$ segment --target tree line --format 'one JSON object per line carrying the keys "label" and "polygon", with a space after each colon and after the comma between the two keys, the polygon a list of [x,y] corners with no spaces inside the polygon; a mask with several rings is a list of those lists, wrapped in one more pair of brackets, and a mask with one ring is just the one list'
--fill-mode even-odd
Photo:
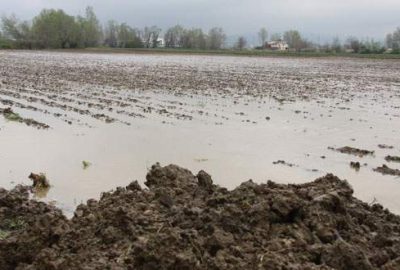
{"label": "tree line", "polygon": [[[227,46],[227,36],[222,28],[215,27],[206,32],[199,28],[188,28],[178,25],[168,28],[162,36],[162,29],[156,26],[147,26],[142,29],[132,27],[125,23],[119,23],[113,20],[109,21],[102,27],[92,7],[87,7],[84,16],[73,16],[66,14],[63,10],[47,9],[42,10],[31,22],[19,20],[15,15],[1,17],[0,34],[0,48],[48,49],[69,48],[81,48],[105,46],[115,48],[155,48],[160,46],[161,38],[163,42],[162,47],[207,50],[217,50],[229,47],[240,50],[248,49],[248,41],[241,35],[233,45]],[[387,35],[385,44],[372,40],[360,40],[355,37],[349,37],[345,42],[341,42],[338,38],[334,38],[331,43],[321,44],[314,43],[303,37],[298,30],[289,30],[281,34],[276,33],[269,36],[267,29],[263,27],[258,31],[259,44],[255,49],[264,49],[268,47],[268,41],[282,41],[293,51],[317,51],[338,53],[343,52],[366,53],[383,53],[389,49],[394,53],[400,53],[400,28]]]}
{"label": "tree line", "polygon": [[[25,21],[21,21],[14,15],[1,17],[0,46],[7,47],[33,49],[84,48],[91,47],[106,46],[114,48],[154,48],[159,46],[161,35],[161,29],[156,26],[147,26],[142,29],[134,28],[125,23],[119,23],[113,20],[107,22],[103,27],[100,23],[92,7],[86,7],[85,16],[71,16],[67,14],[62,10],[46,9],[42,10],[39,15],[33,18],[32,22]],[[200,28],[186,29],[178,25],[168,29],[163,37],[165,41],[164,46],[172,48],[203,49],[207,49],[218,50],[223,48],[226,40],[226,35],[222,28],[215,27],[205,33]]]}

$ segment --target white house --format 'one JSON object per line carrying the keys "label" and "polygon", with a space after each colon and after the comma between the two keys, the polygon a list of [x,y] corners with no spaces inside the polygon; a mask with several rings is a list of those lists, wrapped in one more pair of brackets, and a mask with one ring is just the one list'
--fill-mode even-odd
{"label": "white house", "polygon": [[274,50],[285,51],[289,50],[289,46],[285,41],[281,40],[276,40],[278,41],[271,41],[266,43],[265,48],[267,49]]}
{"label": "white house", "polygon": [[165,42],[163,38],[158,38],[157,41],[157,46],[158,48],[162,48],[165,47]]}

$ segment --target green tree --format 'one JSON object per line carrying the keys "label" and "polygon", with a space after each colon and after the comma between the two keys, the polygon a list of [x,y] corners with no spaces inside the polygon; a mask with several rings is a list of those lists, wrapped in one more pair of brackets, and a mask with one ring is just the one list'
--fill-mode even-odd
{"label": "green tree", "polygon": [[365,54],[377,54],[382,53],[386,50],[385,49],[380,42],[378,42],[372,39],[367,39],[366,41],[362,42],[361,46],[360,53]]}
{"label": "green tree", "polygon": [[3,32],[3,40],[9,40],[13,41],[18,48],[31,48],[33,44],[32,43],[32,33],[30,24],[26,21],[22,22],[17,19],[15,15],[8,16],[10,17],[4,16],[1,19],[1,28]]}
{"label": "green tree", "polygon": [[143,44],[139,36],[138,30],[134,29],[125,23],[122,23],[118,28],[118,33],[117,31],[118,36],[117,41],[118,39],[118,47],[125,48],[134,48],[143,47]]}
{"label": "green tree", "polygon": [[67,15],[64,11],[60,10],[48,9],[44,9],[40,14],[33,19],[32,31],[35,38],[39,47],[46,48],[70,48],[77,47],[80,42],[79,37],[79,27],[76,22],[74,17]]}

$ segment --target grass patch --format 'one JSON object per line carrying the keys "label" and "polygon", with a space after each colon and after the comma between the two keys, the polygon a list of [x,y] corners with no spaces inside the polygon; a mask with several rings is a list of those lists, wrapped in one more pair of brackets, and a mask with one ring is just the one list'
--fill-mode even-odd
{"label": "grass patch", "polygon": [[254,50],[237,50],[231,49],[209,50],[192,49],[170,48],[157,48],[153,49],[143,48],[112,48],[102,47],[100,48],[72,49],[66,49],[50,50],[53,51],[60,51],[94,53],[119,53],[152,54],[177,54],[200,55],[217,55],[238,56],[271,57],[294,57],[307,58],[324,57],[333,58],[337,57],[354,58],[381,59],[400,59],[400,54],[391,54],[387,53],[379,54],[372,54],[349,53],[341,52],[343,53],[320,52],[306,52],[284,51]]}

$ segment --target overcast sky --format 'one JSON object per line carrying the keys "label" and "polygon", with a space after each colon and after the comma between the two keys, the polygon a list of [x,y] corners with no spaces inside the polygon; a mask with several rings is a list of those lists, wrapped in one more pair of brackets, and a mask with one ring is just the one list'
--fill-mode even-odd
{"label": "overcast sky", "polygon": [[102,22],[112,19],[129,24],[136,27],[142,27],[146,25],[157,25],[164,29],[175,24],[179,24],[190,27],[199,27],[207,29],[213,26],[222,26],[229,35],[244,35],[248,37],[255,36],[260,27],[264,26],[268,29],[269,33],[282,32],[288,29],[297,29],[310,39],[323,42],[337,36],[343,39],[347,36],[352,35],[362,38],[371,37],[382,41],[385,34],[394,30],[400,23],[400,0],[0,0],[0,15],[15,13],[20,19],[32,19],[42,8],[60,8],[72,15],[83,14],[86,6],[93,6],[97,15]]}

